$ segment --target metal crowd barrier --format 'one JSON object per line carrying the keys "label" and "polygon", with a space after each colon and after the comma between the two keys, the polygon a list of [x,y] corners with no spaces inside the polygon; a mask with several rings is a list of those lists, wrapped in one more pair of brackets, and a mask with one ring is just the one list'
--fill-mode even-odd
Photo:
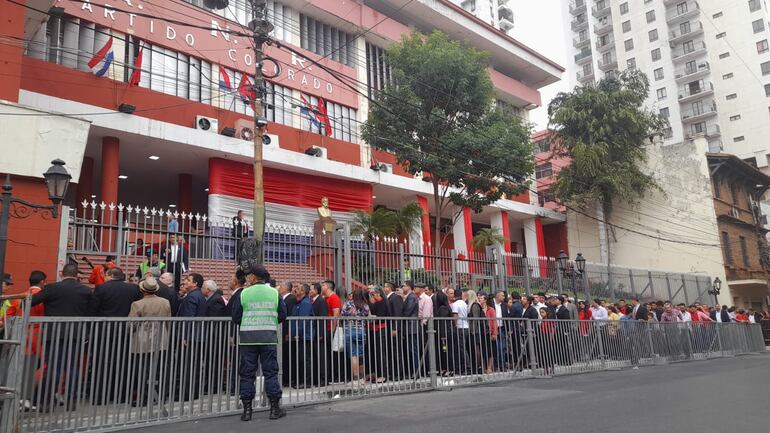
{"label": "metal crowd barrier", "polygon": [[[573,374],[765,352],[761,326],[735,323],[666,323],[631,321],[584,321],[469,318],[341,318],[291,317],[280,327],[278,352],[284,404],[289,406],[400,393],[424,391],[505,380]],[[8,374],[21,380],[16,432],[107,431],[239,412],[237,329],[228,318],[162,318],[77,318],[31,317],[17,351],[23,362],[8,365]],[[258,396],[264,388],[262,377],[257,378]],[[265,397],[257,399],[256,408],[266,407]]]}

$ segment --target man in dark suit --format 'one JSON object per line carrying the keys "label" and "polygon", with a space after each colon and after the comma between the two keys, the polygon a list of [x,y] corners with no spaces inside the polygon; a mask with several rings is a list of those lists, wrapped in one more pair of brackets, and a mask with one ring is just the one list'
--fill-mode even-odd
{"label": "man in dark suit", "polygon": [[631,297],[631,303],[632,313],[635,320],[639,320],[646,321],[648,320],[648,310],[646,306],[640,303],[638,297]]}
{"label": "man in dark suit", "polygon": [[[63,377],[67,376],[68,382],[66,389],[65,401],[67,410],[75,410],[76,392],[79,374],[81,365],[78,361],[78,355],[83,352],[82,343],[77,322],[68,322],[62,324],[56,337],[51,331],[53,327],[47,327],[49,331],[46,336],[46,340],[52,349],[45,351],[45,361],[48,366],[43,377],[41,389],[43,393],[41,397],[42,406],[41,410],[51,410],[48,406],[53,400],[53,396],[48,394],[53,390],[57,389]],[[83,317],[89,315],[89,308],[93,296],[91,289],[78,282],[78,266],[73,264],[68,264],[63,267],[61,282],[48,285],[32,297],[31,306],[43,303],[46,316],[66,316]]]}
{"label": "man in dark suit", "polygon": [[422,348],[420,336],[421,336],[421,329],[417,318],[419,314],[419,300],[417,296],[414,292],[414,284],[410,279],[402,284],[402,289],[404,294],[404,298],[402,312],[402,317],[410,319],[404,322],[404,331],[402,339],[405,346],[404,352],[407,356],[406,371],[410,377],[417,374],[420,363]]}
{"label": "man in dark suit", "polygon": [[107,271],[107,276],[109,280],[103,284],[96,287],[90,306],[91,315],[99,317],[127,317],[130,311],[131,305],[134,302],[142,299],[142,295],[137,285],[125,282],[125,275],[120,268],[116,267]]}
{"label": "man in dark suit", "polygon": [[[634,369],[638,368],[641,349],[639,345],[639,339],[634,336],[642,334],[642,331],[647,331],[647,329],[643,328],[644,324],[638,323],[632,325],[635,327],[631,329],[632,335],[630,339],[631,362]],[[635,321],[648,321],[648,308],[644,305],[640,303],[638,297],[635,296],[631,298],[631,314]]]}
{"label": "man in dark suit", "polygon": [[[403,365],[401,340],[402,328],[402,323],[397,320],[393,320],[390,324],[391,334],[389,339],[387,340],[388,344],[387,350],[390,355],[388,362],[389,366],[389,380],[395,380],[399,379],[403,376],[404,370]],[[388,317],[393,317],[395,318],[402,317],[403,307],[403,300],[396,290],[394,284],[390,282],[386,282],[383,288],[386,298],[386,303],[388,310]]]}
{"label": "man in dark suit", "polygon": [[236,217],[233,217],[232,222],[232,237],[236,240],[236,244],[235,255],[236,263],[240,263],[240,257],[243,241],[243,240],[247,238],[249,233],[249,229],[248,225],[244,219],[244,211],[239,210]]}
{"label": "man in dark suit", "polygon": [[[533,330],[537,326],[537,322],[530,322],[528,323],[522,323],[521,330],[522,348],[523,352],[521,357],[522,359],[521,366],[527,366],[532,358],[532,354],[530,351],[528,341],[528,328]],[[522,307],[523,311],[522,316],[523,319],[528,319],[531,321],[537,321],[540,317],[538,310],[534,306],[535,298],[532,296],[523,296],[521,299]]]}
{"label": "man in dark suit", "polygon": [[[285,320],[281,325],[282,337],[282,345],[281,343],[282,355],[281,359],[282,363],[282,382],[285,386],[289,386],[290,374],[292,367],[289,358],[290,351],[289,348],[290,344],[289,333],[289,320]],[[280,296],[286,305],[287,317],[291,317],[297,302],[297,299],[292,292],[293,283],[288,281],[280,282],[277,288]]]}
{"label": "man in dark suit", "polygon": [[728,311],[727,306],[721,306],[717,303],[714,308],[710,313],[710,317],[714,322],[729,323],[730,321],[730,317]]}
{"label": "man in dark suit", "polygon": [[[204,343],[204,338],[209,334],[204,329],[201,322],[194,321],[179,324],[181,329],[180,334],[182,349],[188,352],[179,354],[191,362],[183,372],[178,389],[185,400],[198,398],[201,384],[199,379],[201,370],[201,347]],[[201,290],[204,280],[201,274],[195,273],[189,273],[182,281],[180,291],[184,296],[180,304],[177,316],[193,318],[206,316],[207,310],[206,300]]]}
{"label": "man in dark suit", "polygon": [[165,299],[169,302],[172,316],[177,316],[180,301],[179,299],[178,292],[172,287],[169,285],[173,285],[173,276],[171,273],[165,272],[161,274],[159,269],[153,269],[143,277],[153,276],[158,284],[159,288],[158,292],[156,294],[157,296]]}
{"label": "man in dark suit", "polygon": [[[513,364],[519,372],[522,368],[522,367],[519,361],[522,350],[522,345],[526,340],[521,339],[522,323],[520,320],[514,320],[510,326],[511,342],[510,354]],[[514,291],[510,294],[512,301],[511,307],[508,310],[508,316],[512,319],[521,319],[523,315],[524,311],[521,301],[522,297],[519,293]]]}
{"label": "man in dark suit", "polygon": [[165,261],[166,269],[174,275],[174,289],[178,291],[180,287],[182,275],[189,270],[189,255],[184,246],[184,239],[180,234],[179,236],[172,234],[169,237],[168,245],[166,249]]}
{"label": "man in dark suit", "polygon": [[228,309],[224,301],[222,290],[218,289],[214,280],[207,280],[203,282],[202,293],[206,299],[206,317],[230,317]]}
{"label": "man in dark suit", "polygon": [[[318,331],[316,334],[316,345],[313,368],[312,379],[313,385],[318,386],[326,386],[326,358],[327,358],[325,337],[326,339],[326,322],[319,321],[317,327]],[[323,296],[321,296],[321,284],[315,283],[310,286],[309,297],[312,304],[313,316],[323,318],[328,316],[328,306]]]}

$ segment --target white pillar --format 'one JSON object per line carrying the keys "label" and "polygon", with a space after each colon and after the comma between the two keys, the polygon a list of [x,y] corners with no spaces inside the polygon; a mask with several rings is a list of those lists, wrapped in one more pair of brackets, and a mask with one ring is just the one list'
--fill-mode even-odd
{"label": "white pillar", "polygon": [[[466,227],[470,219],[470,209],[464,208],[456,217],[453,227],[454,248],[457,254],[462,254],[467,260],[469,257],[468,245],[470,241],[468,238],[468,232],[470,228]],[[459,272],[468,272],[468,263],[465,259],[457,262]]]}
{"label": "white pillar", "polygon": [[537,259],[542,253],[538,248],[537,227],[536,220],[534,217],[526,220],[522,223],[524,230],[524,242],[530,271],[532,276],[536,277],[540,277],[540,270]]}

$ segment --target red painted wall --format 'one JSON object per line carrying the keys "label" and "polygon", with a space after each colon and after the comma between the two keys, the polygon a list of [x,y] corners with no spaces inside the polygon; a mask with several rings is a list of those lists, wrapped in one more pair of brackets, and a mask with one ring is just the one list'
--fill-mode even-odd
{"label": "red painted wall", "polygon": [[564,250],[569,255],[567,231],[567,223],[565,222],[543,226],[544,243],[545,247],[545,252],[543,255],[550,257],[558,257],[560,250]]}
{"label": "red painted wall", "polygon": [[[0,79],[0,100],[18,101],[18,92],[20,85],[21,75],[21,62],[23,49],[21,45],[7,42],[0,43],[0,71],[2,71],[2,79]],[[0,28],[4,37],[9,37],[24,38],[24,20],[25,8],[7,1],[2,1],[0,4]],[[19,3],[24,4],[26,0],[20,0]]]}
{"label": "red painted wall", "polygon": [[[19,292],[25,290],[28,286],[26,282],[32,270],[41,270],[46,273],[50,281],[56,281],[56,265],[57,261],[60,219],[52,219],[47,212],[43,214],[32,214],[26,218],[11,218],[9,222],[9,238],[7,244],[5,271],[11,273],[16,284],[12,288],[11,292]],[[35,204],[50,204],[47,189],[42,179],[12,176],[13,192],[14,197],[21,197]]]}

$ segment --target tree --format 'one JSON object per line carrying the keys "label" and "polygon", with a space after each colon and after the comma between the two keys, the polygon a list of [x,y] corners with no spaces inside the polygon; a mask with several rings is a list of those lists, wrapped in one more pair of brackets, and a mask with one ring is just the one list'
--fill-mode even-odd
{"label": "tree", "polygon": [[378,208],[371,212],[359,210],[354,211],[355,217],[351,229],[352,234],[362,236],[365,241],[370,242],[383,237],[395,236],[396,232],[396,219],[393,212],[385,208]]}
{"label": "tree", "polygon": [[551,139],[555,155],[569,158],[572,162],[558,173],[553,192],[559,200],[576,207],[584,209],[595,207],[599,228],[602,262],[610,264],[610,243],[605,222],[610,218],[614,202],[633,205],[651,189],[659,189],[653,177],[642,167],[647,158],[644,145],[667,126],[666,120],[643,106],[649,92],[649,82],[645,74],[635,70],[627,70],[616,78],[606,77],[594,86],[577,87],[571,92],[558,94],[548,106],[549,125],[553,132]]}
{"label": "tree", "polygon": [[423,214],[423,210],[417,202],[411,202],[394,212],[395,224],[395,234],[400,237],[409,237],[410,235],[416,228],[420,222]]}
{"label": "tree", "polygon": [[481,228],[472,239],[472,246],[476,249],[484,249],[487,247],[497,245],[502,245],[506,242],[504,237],[497,228]]}
{"label": "tree", "polygon": [[393,80],[374,96],[367,121],[362,130],[362,136],[372,147],[393,153],[401,165],[411,174],[422,173],[432,185],[435,211],[434,243],[441,245],[441,221],[450,205],[469,208],[477,212],[506,195],[512,196],[522,192],[533,169],[533,160],[529,129],[512,111],[494,104],[494,90],[487,70],[489,57],[485,53],[450,39],[440,31],[426,35],[415,33],[405,36],[386,51],[386,58],[393,71]]}

